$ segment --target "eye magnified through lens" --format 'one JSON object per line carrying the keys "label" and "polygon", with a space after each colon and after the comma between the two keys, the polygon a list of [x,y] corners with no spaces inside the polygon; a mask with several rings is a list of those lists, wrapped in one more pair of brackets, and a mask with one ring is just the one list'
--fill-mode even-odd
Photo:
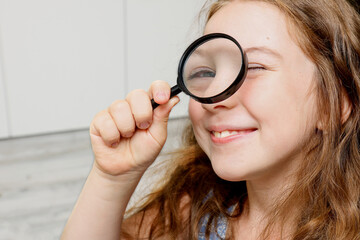
{"label": "eye magnified through lens", "polygon": [[[171,90],[171,97],[177,95],[182,91],[197,101],[203,103],[214,103],[222,101],[234,94],[240,87],[246,76],[247,64],[247,58],[240,45],[234,38],[228,35],[220,33],[214,33],[203,36],[192,43],[185,51],[179,63],[177,83]],[[155,108],[159,105],[152,100],[153,108]]]}

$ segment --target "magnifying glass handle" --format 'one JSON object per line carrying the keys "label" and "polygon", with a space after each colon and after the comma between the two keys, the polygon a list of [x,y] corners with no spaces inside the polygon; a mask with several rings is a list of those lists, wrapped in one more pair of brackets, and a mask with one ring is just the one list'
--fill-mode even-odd
{"label": "magnifying glass handle", "polygon": [[[179,85],[176,85],[172,87],[171,90],[170,98],[171,98],[177,95],[181,92],[181,89],[177,86]],[[154,110],[155,109],[160,105],[153,100],[155,99],[151,99],[151,103]]]}

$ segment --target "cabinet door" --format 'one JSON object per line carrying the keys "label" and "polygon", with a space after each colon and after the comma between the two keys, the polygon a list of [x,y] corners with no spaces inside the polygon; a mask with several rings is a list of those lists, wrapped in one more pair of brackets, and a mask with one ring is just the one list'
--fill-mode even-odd
{"label": "cabinet door", "polygon": [[0,64],[0,139],[9,137],[9,132],[7,118],[6,102],[5,87],[2,77],[2,73],[1,66]]}
{"label": "cabinet door", "polygon": [[83,128],[87,128],[95,114],[100,110],[108,106],[113,100],[124,97],[125,90],[124,35],[124,1],[106,0],[63,0],[59,1],[39,0],[1,0],[0,5],[0,31],[4,78],[6,82],[12,136],[19,136]]}
{"label": "cabinet door", "polygon": [[[127,2],[126,11],[127,62],[128,70],[128,86],[129,90],[140,88],[147,89],[154,80],[164,80],[168,82],[172,85],[176,84],[177,70],[178,63],[182,54],[185,49],[194,39],[200,35],[202,31],[201,27],[198,23],[198,13],[206,0],[132,0]],[[171,115],[175,117],[187,115],[187,102],[188,98],[181,94],[181,104],[175,107]]]}

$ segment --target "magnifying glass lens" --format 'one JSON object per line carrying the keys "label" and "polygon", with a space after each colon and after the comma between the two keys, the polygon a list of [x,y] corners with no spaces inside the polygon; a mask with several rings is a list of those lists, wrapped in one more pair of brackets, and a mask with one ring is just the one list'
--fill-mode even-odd
{"label": "magnifying glass lens", "polygon": [[228,89],[238,77],[240,71],[244,63],[243,55],[239,47],[232,41],[226,38],[213,38],[198,45],[188,56],[185,60],[182,75],[183,82],[187,90],[193,95],[200,98],[210,98],[219,94]]}
{"label": "magnifying glass lens", "polygon": [[[241,86],[247,74],[247,59],[246,54],[242,49],[239,43],[232,37],[223,33],[212,33],[203,36],[196,40],[186,49],[179,62],[178,71],[177,84],[171,88],[171,97],[183,92],[198,102],[208,104],[216,103],[224,100],[233,95]],[[152,99],[153,110],[159,105]]]}

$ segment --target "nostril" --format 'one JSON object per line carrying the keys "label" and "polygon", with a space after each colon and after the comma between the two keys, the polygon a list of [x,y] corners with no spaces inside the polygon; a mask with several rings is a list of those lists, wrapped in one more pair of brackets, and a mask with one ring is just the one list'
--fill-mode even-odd
{"label": "nostril", "polygon": [[208,110],[206,111],[211,111],[216,110],[227,109],[228,107],[224,104],[218,103],[214,103],[212,104],[201,104],[203,109]]}
{"label": "nostril", "polygon": [[227,106],[223,105],[219,104],[221,105],[216,105],[212,108],[216,109],[227,108],[225,107]]}

